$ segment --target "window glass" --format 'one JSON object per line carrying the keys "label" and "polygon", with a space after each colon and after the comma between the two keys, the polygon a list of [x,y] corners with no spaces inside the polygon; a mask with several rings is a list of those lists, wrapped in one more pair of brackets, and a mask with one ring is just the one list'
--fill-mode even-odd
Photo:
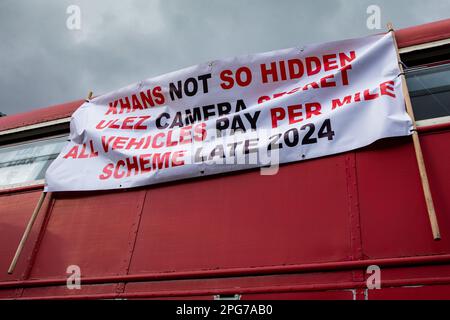
{"label": "window glass", "polygon": [[407,82],[410,94],[416,120],[422,120],[450,116],[450,63],[436,66],[420,68],[421,69],[408,70],[406,74],[407,78]]}
{"label": "window glass", "polygon": [[30,182],[42,179],[44,179],[46,169],[58,155],[67,142],[68,136],[60,137],[31,142],[10,146],[0,147],[0,187]]}

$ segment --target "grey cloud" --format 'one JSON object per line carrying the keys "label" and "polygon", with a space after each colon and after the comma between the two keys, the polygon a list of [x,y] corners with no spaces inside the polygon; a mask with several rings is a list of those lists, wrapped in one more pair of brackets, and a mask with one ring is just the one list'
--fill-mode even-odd
{"label": "grey cloud", "polygon": [[[96,93],[103,93],[149,77],[213,59],[290,47],[305,43],[314,43],[362,36],[377,32],[366,28],[366,8],[373,3],[382,8],[382,22],[392,21],[399,28],[448,18],[450,0],[413,1],[409,0],[358,1],[354,0],[278,1],[251,0],[241,1],[210,0],[118,1],[66,0],[33,2],[22,0],[3,0],[0,4],[0,112],[11,114],[85,97],[90,88]],[[79,32],[66,29],[66,9],[71,3],[81,7],[82,28]]]}

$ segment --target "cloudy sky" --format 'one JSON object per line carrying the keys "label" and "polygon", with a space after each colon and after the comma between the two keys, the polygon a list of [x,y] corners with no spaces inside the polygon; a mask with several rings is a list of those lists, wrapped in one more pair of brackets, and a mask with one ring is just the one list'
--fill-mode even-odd
{"label": "cloudy sky", "polygon": [[[0,0],[0,112],[12,114],[87,97],[87,92],[91,89],[98,95],[150,77],[214,59],[291,47],[306,43],[322,42],[362,36],[379,32],[366,27],[368,5],[378,5],[381,10],[382,28],[390,20],[399,28],[450,18],[450,0],[315,0],[311,1],[299,0],[161,0],[111,1],[43,0],[39,1],[19,0]],[[71,15],[66,12],[69,5],[77,5],[81,11],[81,30],[69,30],[66,25]]]}

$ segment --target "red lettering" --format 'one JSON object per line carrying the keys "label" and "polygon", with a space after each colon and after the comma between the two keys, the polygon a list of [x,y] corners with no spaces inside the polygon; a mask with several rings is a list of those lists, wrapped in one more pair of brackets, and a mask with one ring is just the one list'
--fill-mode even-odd
{"label": "red lettering", "polygon": [[82,144],[82,146],[80,154],[78,157],[78,158],[85,159],[83,158],[88,158],[89,156],[86,152],[86,144]]}
{"label": "red lettering", "polygon": [[155,97],[155,102],[159,105],[161,105],[165,103],[165,97],[163,93],[162,92],[162,88],[160,86],[156,86],[153,90],[152,92],[154,97]]}
{"label": "red lettering", "polygon": [[287,94],[292,94],[297,92],[302,89],[301,87],[297,87],[293,89],[288,92]]}
{"label": "red lettering", "polygon": [[125,162],[122,160],[118,160],[120,161],[117,161],[116,167],[113,174],[114,178],[119,179],[120,179],[125,176],[126,172],[125,171],[119,172],[120,168],[121,167],[125,167]]}
{"label": "red lettering", "polygon": [[101,137],[103,149],[105,153],[108,152],[109,146],[112,140],[113,141],[115,138],[115,136],[112,136],[107,139],[105,138],[107,137],[103,136]]}
{"label": "red lettering", "polygon": [[109,120],[105,125],[105,120],[102,120],[97,124],[96,129],[97,129],[101,130],[107,128],[112,122],[112,120]]}
{"label": "red lettering", "polygon": [[379,97],[379,94],[377,93],[371,94],[369,90],[368,89],[364,91],[364,99],[367,100],[373,100]]}
{"label": "red lettering", "polygon": [[355,51],[350,51],[350,56],[349,56],[344,53],[339,53],[339,55],[340,63],[342,67],[346,66],[354,60],[356,59],[356,55]]}
{"label": "red lettering", "polygon": [[110,123],[108,126],[109,128],[114,129],[120,129],[120,126],[116,124],[119,120],[120,119],[116,119],[111,122]]}
{"label": "red lettering", "polygon": [[115,101],[111,103],[111,102],[109,103],[109,107],[106,113],[104,114],[107,115],[111,113],[113,114],[117,114],[117,108],[118,100],[115,100]]}
{"label": "red lettering", "polygon": [[275,93],[273,96],[274,99],[280,97],[284,96],[286,93],[287,92],[283,92],[279,93]]}
{"label": "red lettering", "polygon": [[140,149],[145,141],[145,138],[142,138],[138,140],[135,138],[131,138],[127,145],[125,149],[130,150],[132,148],[136,149]]}
{"label": "red lettering", "polygon": [[[252,75],[251,70],[247,67],[242,67],[236,70],[236,81],[239,86],[244,87],[248,86],[252,81]],[[243,75],[241,74],[245,74],[245,80],[243,80]]]}
{"label": "red lettering", "polygon": [[234,85],[234,80],[232,76],[233,74],[231,70],[225,70],[220,73],[220,78],[222,81],[223,82],[219,85],[224,89],[227,90],[232,88]]}
{"label": "red lettering", "polygon": [[156,168],[161,169],[164,167],[166,168],[170,166],[169,165],[170,152],[165,152],[161,157],[161,154],[157,153],[153,155],[153,159],[152,164],[153,164],[153,168],[156,169]]}
{"label": "red lettering", "polygon": [[307,91],[309,88],[310,86],[313,89],[317,89],[321,87],[315,82],[313,82],[311,83],[306,84],[303,88],[303,91]]}
{"label": "red lettering", "polygon": [[135,175],[139,174],[139,165],[138,158],[135,156],[134,155],[131,159],[129,158],[126,159],[127,175],[128,178],[131,174],[133,170]]}
{"label": "red lettering", "polygon": [[350,65],[348,65],[340,69],[341,73],[342,81],[343,85],[347,85],[349,84],[348,75],[348,70],[352,69],[352,66]]}
{"label": "red lettering", "polygon": [[78,146],[73,146],[75,147],[72,147],[68,153],[63,157],[66,159],[71,158],[76,159],[78,154]]}
{"label": "red lettering", "polygon": [[146,125],[142,125],[143,122],[151,118],[151,116],[140,116],[139,119],[135,125],[134,125],[133,129],[138,130],[146,130],[147,128],[147,126]]}
{"label": "red lettering", "polygon": [[335,54],[332,54],[328,55],[324,55],[323,58],[324,67],[324,71],[328,71],[338,69],[337,60],[337,55]]}
{"label": "red lettering", "polygon": [[99,156],[98,155],[98,153],[99,152],[95,151],[93,144],[93,141],[91,140],[90,139],[89,143],[91,151],[90,156],[90,158],[95,157]]}
{"label": "red lettering", "polygon": [[339,100],[341,99],[333,99],[332,102],[332,110],[333,110],[338,107],[341,107],[346,104],[350,104],[352,99],[352,96],[348,96],[344,97],[343,101]]}
{"label": "red lettering", "polygon": [[133,111],[139,109],[141,110],[144,109],[142,105],[141,104],[141,103],[138,98],[134,93],[132,96],[132,107]]}
{"label": "red lettering", "polygon": [[175,167],[184,165],[184,159],[180,159],[184,157],[185,153],[185,151],[181,150],[183,151],[178,151],[174,152],[173,156],[172,157],[172,167]]}
{"label": "red lettering", "polygon": [[394,92],[394,81],[387,81],[380,84],[380,89],[381,95],[387,95],[391,97],[395,98],[396,96]]}
{"label": "red lettering", "polygon": [[298,59],[290,59],[289,61],[288,59],[288,64],[289,74],[291,79],[298,79],[302,77],[304,73],[304,67],[302,61]]}
{"label": "red lettering", "polygon": [[[139,156],[139,160],[141,168],[142,173],[146,173],[151,171],[151,168],[150,162],[151,164],[150,160],[151,154],[142,154]],[[149,164],[150,166],[148,166]]]}
{"label": "red lettering", "polygon": [[195,126],[194,131],[195,135],[194,136],[194,140],[198,142],[203,141],[206,137],[207,133],[206,128],[206,124],[204,123],[202,123]]}
{"label": "red lettering", "polygon": [[133,124],[136,118],[137,117],[129,117],[125,118],[122,124],[121,129],[128,130],[134,129],[133,128],[133,126],[129,123]]}
{"label": "red lettering", "polygon": [[272,128],[276,128],[278,125],[278,121],[284,119],[286,114],[285,110],[282,108],[275,108],[270,110],[271,111],[272,127]]}
{"label": "red lettering", "polygon": [[[308,57],[304,59],[306,60],[305,61],[307,73],[308,76],[314,75],[320,72],[321,68],[321,62],[319,58],[315,57]],[[314,67],[313,65],[314,63]]]}
{"label": "red lettering", "polygon": [[149,90],[140,92],[140,97],[143,103],[145,109],[149,108],[150,107],[154,107],[155,105],[152,96],[150,88]]}
{"label": "red lettering", "polygon": [[320,103],[306,103],[305,106],[306,115],[306,119],[308,119],[312,117],[313,115],[317,115],[317,116],[321,114],[320,109],[321,111],[321,107]]}
{"label": "red lettering", "polygon": [[303,121],[301,108],[302,110],[302,105],[300,104],[296,105],[294,105],[288,106],[288,110],[289,124],[292,124]]}
{"label": "red lettering", "polygon": [[108,179],[110,178],[112,174],[112,170],[114,169],[114,164],[111,163],[107,165],[103,168],[103,172],[100,176],[99,174],[99,179],[104,180]]}
{"label": "red lettering", "polygon": [[327,87],[335,87],[337,82],[333,81],[328,82],[329,79],[334,79],[334,75],[329,75],[322,78],[321,77],[320,84],[322,88]]}
{"label": "red lettering", "polygon": [[265,83],[269,82],[269,81],[268,77],[271,76],[272,78],[272,82],[276,82],[278,81],[278,77],[277,70],[276,62],[272,62],[271,61],[269,69],[265,64],[261,64],[260,66],[261,70],[262,82]]}
{"label": "red lettering", "polygon": [[162,142],[158,144],[158,140],[159,138],[163,138],[165,134],[160,132],[155,135],[153,139],[152,148],[156,148],[155,149],[163,147],[164,143]]}
{"label": "red lettering", "polygon": [[279,61],[280,70],[281,76],[281,80],[287,80],[287,76],[286,71],[285,61],[281,60],[283,61]]}
{"label": "red lettering", "polygon": [[112,148],[113,150],[122,149],[124,148],[126,143],[128,140],[128,138],[126,137],[116,137],[112,146]]}
{"label": "red lettering", "polygon": [[260,104],[264,102],[269,101],[271,98],[267,96],[263,96],[258,99],[258,104]]}
{"label": "red lettering", "polygon": [[120,112],[118,113],[122,114],[125,110],[128,114],[131,110],[131,107],[130,102],[128,97],[123,98],[119,99],[120,107]]}
{"label": "red lettering", "polygon": [[168,147],[174,146],[178,144],[178,141],[172,140],[172,136],[173,132],[171,129],[167,134],[167,138],[166,145]]}
{"label": "red lettering", "polygon": [[180,144],[184,144],[192,142],[191,133],[192,126],[188,126],[180,129]]}

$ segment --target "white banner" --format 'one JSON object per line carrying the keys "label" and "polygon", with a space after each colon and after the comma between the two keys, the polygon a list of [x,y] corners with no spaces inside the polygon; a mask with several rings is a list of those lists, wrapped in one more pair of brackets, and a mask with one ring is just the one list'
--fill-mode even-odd
{"label": "white banner", "polygon": [[214,61],[146,80],[97,97],[84,104],[72,115],[70,141],[46,172],[46,191],[96,190],[134,187],[257,167],[272,166],[262,174],[275,174],[278,164],[306,160],[347,151],[366,146],[381,138],[409,135],[412,128],[411,120],[405,111],[397,58],[392,35],[388,34],[314,45]]}

